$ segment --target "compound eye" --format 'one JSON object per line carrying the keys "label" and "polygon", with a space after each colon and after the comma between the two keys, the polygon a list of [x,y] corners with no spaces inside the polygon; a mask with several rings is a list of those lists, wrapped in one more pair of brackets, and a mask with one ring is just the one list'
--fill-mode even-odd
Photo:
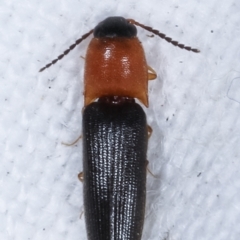
{"label": "compound eye", "polygon": [[121,17],[108,17],[97,25],[94,30],[94,37],[98,38],[105,37],[113,38],[116,37],[124,37],[129,38],[134,37],[137,35],[137,31],[136,27],[132,24],[129,23],[125,18]]}

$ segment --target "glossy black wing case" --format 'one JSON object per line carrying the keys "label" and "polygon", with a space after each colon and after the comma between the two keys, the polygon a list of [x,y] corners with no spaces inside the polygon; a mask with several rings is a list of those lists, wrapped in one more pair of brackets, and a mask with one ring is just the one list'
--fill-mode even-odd
{"label": "glossy black wing case", "polygon": [[146,118],[145,114],[140,106],[134,102],[127,102],[118,104],[95,102],[86,107],[83,114],[83,162],[84,184],[84,209],[88,238],[90,240],[140,240],[144,221],[146,186],[146,167],[147,163],[146,159],[147,145],[148,139]]}

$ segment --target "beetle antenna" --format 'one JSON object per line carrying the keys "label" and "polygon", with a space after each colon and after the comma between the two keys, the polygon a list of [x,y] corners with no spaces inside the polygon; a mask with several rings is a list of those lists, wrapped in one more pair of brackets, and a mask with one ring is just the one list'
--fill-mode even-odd
{"label": "beetle antenna", "polygon": [[200,50],[192,48],[189,46],[185,46],[185,45],[173,40],[171,39],[173,38],[168,37],[164,34],[155,29],[152,28],[148,26],[146,26],[132,19],[128,19],[128,22],[137,26],[141,27],[146,30],[153,33],[158,36],[177,47],[188,50],[189,51],[196,52],[194,53],[199,53],[200,51]]}
{"label": "beetle antenna", "polygon": [[71,45],[71,46],[55,59],[50,63],[45,66],[38,71],[41,72],[45,70],[45,69],[50,67],[50,66],[54,64],[58,61],[60,60],[65,56],[79,44],[91,34],[92,34],[93,30],[92,28],[92,30],[82,36],[82,37],[75,41],[75,43]]}

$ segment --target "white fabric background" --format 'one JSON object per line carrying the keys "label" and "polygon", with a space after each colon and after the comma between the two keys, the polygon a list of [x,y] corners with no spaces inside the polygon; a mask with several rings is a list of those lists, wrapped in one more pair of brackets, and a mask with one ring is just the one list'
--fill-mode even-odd
{"label": "white fabric background", "polygon": [[239,46],[240,26],[240,2],[236,0],[223,1],[205,0],[165,1],[161,0],[143,1],[130,0],[126,1],[40,0],[22,1],[1,0],[0,7],[0,134],[0,240],[86,240],[84,217],[79,218],[83,211],[82,184],[77,180],[77,175],[82,169],[82,151],[81,140],[73,146],[67,147],[60,142],[73,142],[81,133],[81,112],[83,105],[83,72],[84,60],[79,56],[84,56],[90,37],[61,61],[41,74],[38,70],[65,50],[77,39],[94,27],[98,22],[109,16],[122,16],[135,19],[146,25],[151,26],[180,42],[200,49],[202,53],[196,54],[175,47],[157,37],[149,38],[150,33],[138,28],[138,35],[144,46],[148,63],[158,72],[158,79],[149,83],[150,107],[146,111],[149,124],[153,129],[148,152],[149,168],[155,177],[148,174],[146,214],[142,240],[214,240],[238,240],[240,235],[240,178],[240,122],[239,118],[240,102],[240,50]]}

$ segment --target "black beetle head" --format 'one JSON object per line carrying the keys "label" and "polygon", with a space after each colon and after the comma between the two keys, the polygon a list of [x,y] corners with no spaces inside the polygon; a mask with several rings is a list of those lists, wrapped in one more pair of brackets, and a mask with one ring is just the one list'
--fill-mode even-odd
{"label": "black beetle head", "polygon": [[94,29],[94,37],[98,38],[105,37],[113,38],[116,37],[125,37],[129,38],[134,37],[137,35],[137,31],[136,27],[132,24],[129,23],[125,18],[121,17],[108,17],[103,21],[98,24]]}

